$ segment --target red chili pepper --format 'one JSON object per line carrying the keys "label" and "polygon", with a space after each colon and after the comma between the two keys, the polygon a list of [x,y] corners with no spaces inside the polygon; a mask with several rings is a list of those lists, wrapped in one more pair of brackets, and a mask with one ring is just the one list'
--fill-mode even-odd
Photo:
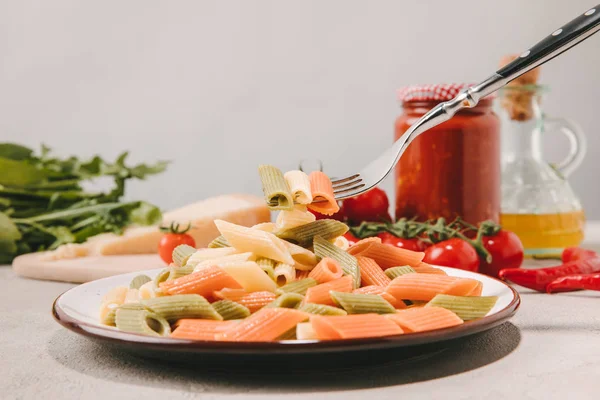
{"label": "red chili pepper", "polygon": [[536,269],[528,269],[516,268],[504,269],[500,271],[499,276],[501,279],[508,280],[521,286],[542,292],[546,292],[546,287],[553,281],[558,278],[570,275],[583,274],[591,274],[596,272],[600,272],[600,257],[596,257],[583,260],[572,261],[559,266]]}
{"label": "red chili pepper", "polygon": [[584,249],[579,247],[569,247],[564,249],[562,255],[562,262],[565,263],[582,259],[592,258],[598,256],[596,252],[591,250]]}
{"label": "red chili pepper", "polygon": [[584,274],[572,275],[558,278],[547,285],[546,289],[547,293],[566,292],[576,290],[595,290],[600,291],[600,272],[595,274]]}

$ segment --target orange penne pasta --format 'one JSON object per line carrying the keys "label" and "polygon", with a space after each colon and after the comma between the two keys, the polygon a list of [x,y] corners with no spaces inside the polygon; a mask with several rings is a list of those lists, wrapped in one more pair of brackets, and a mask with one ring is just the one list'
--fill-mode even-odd
{"label": "orange penne pasta", "polygon": [[310,173],[309,177],[313,199],[313,203],[309,204],[307,208],[326,215],[332,215],[340,210],[339,206],[335,198],[330,178],[327,175],[320,171],[314,171]]}
{"label": "orange penne pasta", "polygon": [[451,288],[443,294],[447,294],[457,296],[467,296],[471,293],[475,293],[479,290],[481,290],[480,285],[482,286],[481,282],[474,279],[464,278],[459,278],[456,282],[452,284]]}
{"label": "orange penne pasta", "polygon": [[458,316],[451,311],[440,307],[418,307],[399,311],[394,314],[387,314],[385,317],[397,324],[401,328],[406,332],[420,332],[445,328],[462,324],[464,322]]}
{"label": "orange penne pasta", "polygon": [[406,265],[413,267],[418,265],[424,257],[424,252],[416,252],[381,243],[374,240],[363,239],[352,246],[348,249],[348,253],[356,257],[361,256],[371,258],[384,270],[395,266]]}
{"label": "orange penne pasta", "polygon": [[226,331],[232,328],[238,324],[238,321],[221,321],[197,319],[180,319],[175,325],[175,329],[171,334],[171,338],[197,340],[215,340],[215,335]]}
{"label": "orange penne pasta", "polygon": [[172,280],[160,283],[160,289],[168,295],[181,294],[198,294],[205,297],[209,296],[214,292],[226,288],[241,288],[241,285],[232,277],[219,267],[213,266],[191,274]]}
{"label": "orange penne pasta", "polygon": [[295,276],[296,280],[300,280],[309,277],[309,275],[311,271],[307,270],[300,270],[296,269],[296,273]]}
{"label": "orange penne pasta", "polygon": [[464,296],[481,296],[483,287],[483,285],[482,283],[478,281],[478,285],[473,288],[473,290],[465,294]]}
{"label": "orange penne pasta", "polygon": [[366,294],[379,295],[391,304],[394,308],[399,309],[404,309],[408,307],[401,299],[397,299],[390,294],[385,291],[386,287],[384,286],[370,285],[366,286],[353,290],[352,294],[353,293],[362,294]]}
{"label": "orange penne pasta", "polygon": [[249,294],[246,290],[242,289],[223,288],[223,289],[214,292],[213,295],[216,298],[222,300],[229,300],[237,302],[243,297]]}
{"label": "orange penne pasta", "polygon": [[387,286],[392,280],[386,275],[382,269],[373,259],[367,257],[359,256],[358,255],[357,259],[360,270],[361,282],[362,286],[370,285]]}
{"label": "orange penne pasta", "polygon": [[412,268],[418,273],[427,273],[432,274],[447,275],[447,273],[441,269],[440,268],[436,268],[426,263],[422,262],[416,266]]}
{"label": "orange penne pasta", "polygon": [[286,332],[294,327],[299,323],[308,319],[309,314],[294,309],[280,308],[264,308],[244,320],[231,329],[216,336],[217,340],[232,341],[273,341]]}
{"label": "orange penne pasta", "polygon": [[353,278],[349,274],[340,278],[324,283],[308,288],[304,300],[305,303],[314,303],[335,306],[333,300],[330,295],[331,291],[345,292],[348,293],[352,292],[353,286]]}
{"label": "orange penne pasta", "polygon": [[323,258],[309,274],[308,277],[315,279],[319,283],[325,283],[342,277],[343,271],[340,265],[336,260],[327,257]]}
{"label": "orange penne pasta", "polygon": [[227,299],[238,303],[248,308],[251,313],[253,313],[275,300],[277,297],[274,293],[267,291],[262,291],[249,293],[242,289],[230,289],[226,288],[219,291],[214,292],[214,297],[220,299]]}
{"label": "orange penne pasta", "polygon": [[479,284],[479,281],[473,279],[452,277],[444,275],[430,274],[405,274],[392,280],[386,289],[386,293],[390,294],[397,299],[402,299],[422,301],[429,301],[438,294],[448,294],[458,296],[465,296],[469,293],[475,291]]}
{"label": "orange penne pasta", "polygon": [[404,332],[396,323],[378,314],[356,314],[344,316],[323,316],[315,315],[311,316],[310,321],[317,337],[320,340],[327,340],[360,338],[377,337],[400,334]]}

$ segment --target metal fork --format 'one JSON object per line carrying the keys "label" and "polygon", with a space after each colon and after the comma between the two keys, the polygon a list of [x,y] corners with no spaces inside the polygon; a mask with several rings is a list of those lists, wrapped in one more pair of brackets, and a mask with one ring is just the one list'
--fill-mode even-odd
{"label": "metal fork", "polygon": [[581,42],[600,30],[600,4],[563,26],[523,53],[515,60],[499,70],[494,74],[480,83],[464,90],[451,100],[441,103],[432,109],[413,125],[387,150],[380,157],[373,161],[358,173],[339,179],[334,179],[332,183],[336,199],[342,199],[355,196],[367,191],[375,186],[385,178],[392,170],[410,143],[418,136],[429,129],[451,119],[459,110],[476,106],[480,99],[496,91],[521,75],[541,65]]}

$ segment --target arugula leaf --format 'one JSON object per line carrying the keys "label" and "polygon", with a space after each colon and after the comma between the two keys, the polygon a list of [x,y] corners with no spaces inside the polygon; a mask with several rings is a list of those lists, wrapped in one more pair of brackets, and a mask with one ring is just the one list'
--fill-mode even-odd
{"label": "arugula leaf", "polygon": [[21,160],[25,160],[31,157],[33,150],[23,146],[17,144],[11,143],[0,143],[0,157],[2,158],[20,161]]}
{"label": "arugula leaf", "polygon": [[24,160],[15,160],[7,158],[0,158],[0,185],[13,186],[21,186],[38,183],[44,180],[48,175],[42,170],[37,168]]}
{"label": "arugula leaf", "polygon": [[15,241],[21,239],[21,234],[16,226],[9,216],[0,211],[0,239],[12,240]]}

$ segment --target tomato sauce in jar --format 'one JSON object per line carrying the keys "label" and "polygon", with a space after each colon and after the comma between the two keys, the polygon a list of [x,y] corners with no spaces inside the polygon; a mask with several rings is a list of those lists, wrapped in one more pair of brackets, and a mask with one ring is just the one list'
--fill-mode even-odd
{"label": "tomato sauce in jar", "polygon": [[[488,97],[481,100],[476,107],[459,111],[453,118],[421,134],[411,143],[401,157],[395,171],[396,181],[396,218],[407,217],[422,220],[444,217],[449,220],[459,216],[469,223],[476,224],[485,220],[499,221],[500,209],[500,181],[501,177],[500,156],[500,121],[492,109],[492,99]],[[440,85],[414,86],[402,89],[398,93],[403,109],[403,114],[398,117],[395,124],[395,136],[396,140],[414,123],[429,110],[441,102],[451,99],[468,85]]]}

